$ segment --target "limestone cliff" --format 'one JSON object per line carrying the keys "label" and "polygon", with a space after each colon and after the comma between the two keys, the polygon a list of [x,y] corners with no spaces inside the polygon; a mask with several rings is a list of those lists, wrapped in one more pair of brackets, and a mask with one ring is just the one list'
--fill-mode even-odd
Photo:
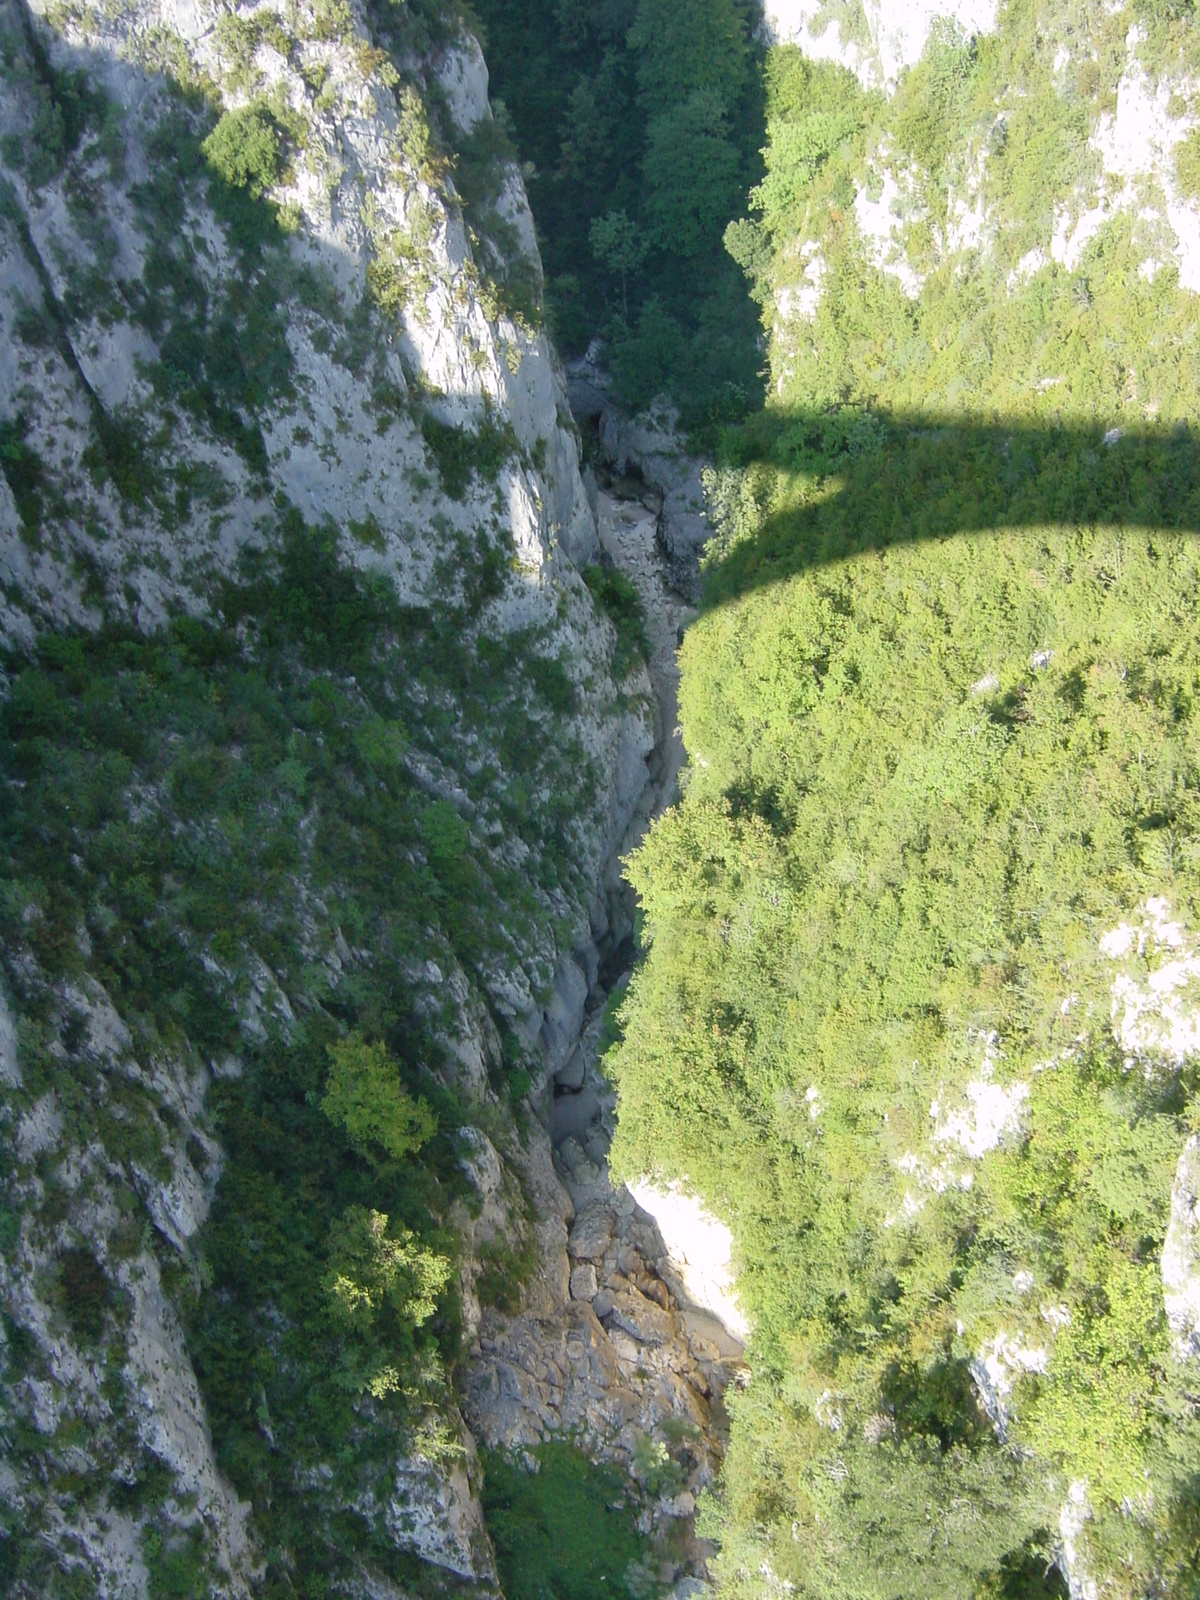
{"label": "limestone cliff", "polygon": [[[3,1225],[0,1231],[0,1571],[25,1595],[67,1580],[99,1594],[248,1593],[302,1577],[304,1538],[339,1593],[395,1594],[395,1584],[497,1587],[478,1501],[476,1454],[432,1345],[394,1411],[395,1374],[345,1380],[355,1397],[335,1457],[278,1415],[280,1384],[307,1385],[304,1324],[254,1276],[265,1233],[247,1217],[231,1257],[212,1241],[212,1205],[242,1181],[212,1097],[248,1110],[267,1060],[375,1013],[397,1034],[397,1003],[448,1140],[430,1203],[455,1246],[463,1332],[479,1348],[481,1272],[535,1254],[524,1310],[608,1344],[593,1314],[568,1294],[565,1219],[572,1214],[538,1118],[599,989],[601,965],[628,934],[628,912],[610,863],[642,799],[656,734],[651,681],[640,667],[614,681],[613,631],[579,574],[601,554],[561,375],[540,319],[541,269],[519,169],[490,108],[483,55],[447,7],[425,4],[5,3],[0,11],[0,626],[18,743],[26,691],[62,663],[48,637],[104,658],[141,731],[104,780],[106,817],[60,817],[72,845],[50,855],[91,885],[65,914],[66,944],[45,937],[72,891],[7,857],[0,1042]],[[282,762],[248,782],[237,825],[171,765],[198,727],[142,661],[172,672],[201,641],[282,696],[300,691],[335,711],[283,729]],[[414,827],[380,839],[401,869],[432,888],[410,915],[375,874],[361,899],[366,813],[338,870],[322,865],[334,817],[305,774],[342,729],[346,794],[400,797]],[[274,829],[288,865],[234,870],[213,920],[198,924],[187,901],[190,868],[145,878],[149,899],[124,922],[132,859],[153,834],[237,863],[245,827]],[[241,1296],[253,1307],[256,1372],[241,1422],[214,1435],[209,1404],[227,1380],[207,1332]],[[641,1423],[706,1405],[696,1359],[671,1321],[685,1375]],[[206,760],[232,773],[254,745],[263,700]],[[192,1004],[201,991],[229,1018],[223,1050]],[[167,951],[178,986],[173,1023],[156,1013]],[[437,883],[471,883],[464,934]],[[117,957],[149,940],[158,951],[141,977]],[[115,826],[125,841],[103,867],[93,854]],[[300,1120],[320,1113],[312,1088],[292,1101]],[[248,1449],[275,1486],[257,1498]],[[86,766],[99,746],[70,745]]]}

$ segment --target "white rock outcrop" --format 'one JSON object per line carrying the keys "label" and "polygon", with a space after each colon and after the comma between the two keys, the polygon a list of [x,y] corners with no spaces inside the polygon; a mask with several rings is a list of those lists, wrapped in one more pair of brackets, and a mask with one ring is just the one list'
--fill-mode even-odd
{"label": "white rock outcrop", "polygon": [[670,1259],[692,1304],[711,1313],[731,1335],[744,1344],[750,1335],[750,1324],[739,1303],[732,1263],[732,1235],[730,1229],[709,1211],[699,1199],[675,1183],[664,1187],[646,1177],[628,1186],[637,1204],[656,1220]]}
{"label": "white rock outcrop", "polygon": [[20,1088],[21,1079],[17,1055],[17,1034],[15,1022],[2,990],[0,990],[0,1085],[11,1089]]}
{"label": "white rock outcrop", "polygon": [[1165,259],[1174,260],[1182,287],[1200,294],[1200,202],[1179,192],[1175,177],[1175,151],[1197,122],[1191,113],[1176,114],[1172,107],[1181,100],[1180,85],[1165,75],[1153,84],[1137,57],[1142,32],[1135,24],[1126,38],[1127,65],[1118,86],[1115,111],[1102,112],[1089,144],[1101,164],[1103,180],[1099,188],[1086,189],[1058,209],[1050,249],[1052,259],[1073,272],[1087,246],[1118,211],[1132,212],[1143,249],[1142,275],[1152,278]]}
{"label": "white rock outcrop", "polygon": [[1136,925],[1124,921],[1103,935],[1098,946],[1103,957],[1121,967],[1111,982],[1113,1036],[1132,1062],[1177,1068],[1200,1052],[1200,941],[1188,934],[1181,923],[1172,919],[1169,902],[1160,896],[1148,900]]}
{"label": "white rock outcrop", "polygon": [[1049,1358],[1046,1348],[1028,1346],[1020,1333],[1013,1335],[1001,1331],[982,1347],[968,1364],[981,1404],[992,1422],[997,1436],[1002,1440],[1006,1438],[1012,1415],[1012,1396],[1015,1379],[1022,1374],[1043,1374],[1046,1370]]}
{"label": "white rock outcrop", "polygon": [[952,20],[966,35],[990,32],[996,25],[997,0],[862,0],[856,12],[843,12],[843,21],[832,15],[827,0],[764,0],[764,20],[770,36],[780,42],[798,44],[813,60],[832,60],[853,71],[865,87],[894,88],[902,70],[919,60],[934,23],[940,19]]}
{"label": "white rock outcrop", "polygon": [[1172,1189],[1170,1219],[1162,1250],[1161,1265],[1165,1307],[1169,1323],[1177,1339],[1177,1348],[1181,1358],[1200,1356],[1200,1135],[1192,1135],[1181,1152]]}
{"label": "white rock outcrop", "polygon": [[474,1447],[464,1429],[457,1447],[459,1459],[446,1462],[418,1454],[397,1464],[393,1494],[388,1504],[385,1519],[389,1534],[398,1547],[412,1552],[425,1562],[462,1579],[491,1586],[496,1584],[495,1564],[480,1505],[468,1468],[474,1465]]}

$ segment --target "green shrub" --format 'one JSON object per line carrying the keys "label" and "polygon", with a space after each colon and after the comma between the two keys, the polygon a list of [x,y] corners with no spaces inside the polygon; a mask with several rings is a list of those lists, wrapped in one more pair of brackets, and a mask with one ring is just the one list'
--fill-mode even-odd
{"label": "green shrub", "polygon": [[260,200],[279,182],[283,163],[283,144],[282,131],[274,113],[266,103],[259,101],[242,108],[224,113],[200,147],[211,169],[231,188],[245,190],[253,200]]}
{"label": "green shrub", "polygon": [[403,229],[384,230],[374,224],[373,202],[369,200],[366,213],[373,240],[373,255],[367,266],[367,285],[374,301],[385,314],[398,318],[410,304],[417,306],[418,315],[423,302],[434,286],[435,270],[430,248],[434,225],[433,215],[428,207],[420,203],[418,198],[411,225]]}
{"label": "green shrub", "polygon": [[531,1229],[514,1249],[499,1238],[483,1246],[479,1253],[480,1267],[476,1288],[481,1305],[494,1308],[508,1315],[514,1315],[520,1310],[522,1286],[530,1280],[538,1267],[539,1249],[537,1235]]}
{"label": "green shrub", "polygon": [[1175,154],[1175,172],[1176,182],[1180,193],[1186,197],[1194,199],[1200,198],[1200,129],[1193,129],[1183,141],[1177,146]]}
{"label": "green shrub", "polygon": [[426,445],[436,464],[444,491],[452,500],[463,500],[476,474],[488,482],[494,483],[504,465],[518,454],[519,448],[510,423],[498,425],[487,416],[474,430],[442,421],[427,411],[421,418],[421,432]]}
{"label": "green shrub", "polygon": [[348,523],[349,531],[358,543],[381,554],[386,553],[387,547],[386,539],[374,513],[368,513],[366,517],[360,520],[351,519]]}
{"label": "green shrub", "polygon": [[198,1529],[183,1531],[172,1529],[164,1532],[152,1527],[143,1531],[141,1543],[147,1571],[149,1600],[200,1600],[211,1591],[209,1574],[204,1556],[203,1539]]}
{"label": "green shrub", "polygon": [[106,1276],[92,1253],[82,1247],[65,1250],[58,1258],[59,1293],[65,1315],[74,1335],[85,1343],[94,1344],[102,1334],[111,1300],[111,1292]]}
{"label": "green shrub", "polygon": [[436,1132],[436,1119],[424,1100],[413,1100],[399,1082],[397,1066],[382,1043],[369,1043],[354,1034],[329,1047],[332,1063],[322,1104],[326,1116],[343,1128],[356,1146],[368,1151],[377,1148],[395,1161],[420,1149]]}
{"label": "green shrub", "polygon": [[387,1215],[358,1206],[350,1206],[330,1232],[329,1267],[323,1281],[332,1317],[341,1329],[363,1335],[371,1335],[387,1312],[402,1325],[415,1328],[430,1320],[436,1310],[436,1299],[448,1282],[450,1264],[443,1258],[421,1248],[410,1231],[401,1229],[398,1237],[390,1232]]}
{"label": "green shrub", "polygon": [[671,315],[657,298],[651,298],[641,308],[635,330],[621,324],[614,328],[611,350],[611,366],[620,398],[633,410],[644,408],[668,388],[672,374],[684,359],[685,343],[683,329],[678,319]]}
{"label": "green shrub", "polygon": [[0,467],[13,495],[25,534],[32,538],[38,534],[43,510],[43,494],[47,481],[41,458],[25,442],[27,423],[18,418],[0,423]]}
{"label": "green shrub", "polygon": [[614,567],[590,565],[583,569],[582,575],[594,599],[614,625],[616,636],[612,667],[614,677],[619,684],[633,670],[649,660],[650,650],[645,628],[644,612],[636,586],[627,576]]}
{"label": "green shrub", "polygon": [[527,663],[528,674],[536,693],[550,711],[560,716],[570,715],[575,709],[577,700],[576,688],[561,660],[556,657],[548,657],[535,654],[530,657]]}
{"label": "green shrub", "polygon": [[483,1451],[484,1476],[483,1503],[505,1593],[509,1600],[543,1600],[552,1595],[565,1600],[633,1600],[628,1584],[628,1570],[644,1557],[646,1547],[636,1530],[627,1487],[614,1469],[594,1466],[580,1448],[556,1441],[536,1448],[537,1473],[495,1451]]}

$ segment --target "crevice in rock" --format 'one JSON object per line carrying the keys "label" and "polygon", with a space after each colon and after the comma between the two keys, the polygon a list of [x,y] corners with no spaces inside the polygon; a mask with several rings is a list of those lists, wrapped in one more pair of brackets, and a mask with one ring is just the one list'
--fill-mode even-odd
{"label": "crevice in rock", "polygon": [[[712,1312],[692,1303],[655,1220],[608,1173],[608,1154],[615,1126],[616,1094],[600,1067],[608,1000],[623,989],[637,955],[632,930],[632,892],[621,876],[621,859],[641,841],[652,819],[674,799],[685,754],[678,724],[678,646],[693,610],[678,581],[680,565],[662,536],[667,497],[627,449],[620,461],[604,451],[605,430],[584,416],[596,443],[586,481],[603,556],[638,589],[649,646],[647,672],[656,708],[654,748],[646,758],[646,781],[627,828],[609,858],[600,891],[610,909],[609,927],[589,952],[577,952],[570,983],[561,981],[540,1036],[548,1070],[542,1106],[546,1131],[534,1130],[524,1158],[542,1165],[538,1190],[540,1262],[516,1316],[482,1311],[467,1385],[466,1418],[480,1443],[520,1452],[556,1435],[574,1436],[593,1456],[618,1463],[641,1485],[640,1530],[675,1551],[676,1592],[685,1595],[705,1579],[709,1548],[695,1533],[695,1499],[718,1474],[728,1431],[723,1395],[744,1373],[742,1345]],[[612,421],[606,436],[620,439],[623,423]],[[696,569],[699,541],[688,558]],[[533,1157],[535,1143],[551,1158]]]}

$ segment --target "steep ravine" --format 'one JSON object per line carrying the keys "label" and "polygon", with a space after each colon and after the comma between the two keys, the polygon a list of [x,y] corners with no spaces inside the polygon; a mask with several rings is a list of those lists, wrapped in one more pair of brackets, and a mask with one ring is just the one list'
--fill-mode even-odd
{"label": "steep ravine", "polygon": [[[549,1012],[542,1036],[549,1076],[542,1107],[554,1160],[538,1173],[540,1259],[518,1316],[481,1315],[476,1335],[465,1417],[480,1444],[520,1450],[564,1434],[631,1473],[642,1501],[637,1524],[658,1549],[658,1581],[691,1584],[705,1576],[708,1548],[694,1533],[695,1499],[719,1471],[726,1429],[722,1395],[741,1372],[743,1326],[729,1282],[729,1235],[695,1206],[681,1220],[678,1197],[639,1184],[636,1195],[610,1179],[607,1157],[616,1112],[615,1095],[600,1063],[609,1004],[623,990],[634,951],[630,933],[624,925],[608,930],[604,954],[584,951],[559,979],[560,1013]],[[608,902],[628,917],[632,896],[621,878],[621,858],[640,843],[651,820],[674,798],[685,751],[677,724],[678,642],[691,608],[673,586],[662,538],[664,489],[641,475],[645,459],[606,453],[623,424],[606,411],[597,430],[596,467],[585,476],[604,559],[635,584],[648,645],[645,672],[656,706],[654,747],[647,757],[647,780],[627,830],[605,868]]]}
{"label": "steep ravine", "polygon": [[[720,1398],[740,1351],[688,1296],[653,1222],[604,1173],[612,1098],[594,1066],[606,1001],[630,953],[631,910],[618,863],[675,781],[673,651],[682,611],[658,576],[653,515],[585,488],[564,379],[539,318],[540,268],[519,168],[490,142],[486,66],[437,6],[288,8],[36,6],[2,0],[0,94],[0,551],[5,891],[0,939],[0,1582],[25,1600],[69,1583],[100,1597],[497,1588],[471,1425],[480,1443],[524,1448],[552,1433],[630,1469],[657,1565],[639,1580],[648,1594],[703,1570],[690,1510],[720,1459]],[[650,669],[614,680],[613,630],[579,575],[606,551],[639,585],[653,645]],[[385,1093],[366,1123],[330,1091],[333,1070]],[[451,176],[460,147],[477,162],[470,204]]]}

